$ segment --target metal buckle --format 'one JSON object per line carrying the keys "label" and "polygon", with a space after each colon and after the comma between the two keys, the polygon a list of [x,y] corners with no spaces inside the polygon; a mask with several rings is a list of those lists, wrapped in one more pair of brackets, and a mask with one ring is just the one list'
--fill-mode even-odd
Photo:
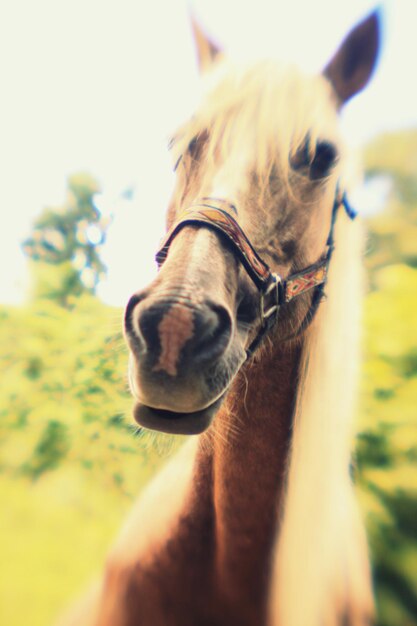
{"label": "metal buckle", "polygon": [[[277,274],[271,272],[270,279],[270,283],[265,291],[261,292],[260,299],[260,313],[263,326],[269,325],[271,316],[276,317],[278,313],[280,304],[280,285],[282,281],[281,277]],[[265,301],[267,297],[271,297],[269,305]]]}

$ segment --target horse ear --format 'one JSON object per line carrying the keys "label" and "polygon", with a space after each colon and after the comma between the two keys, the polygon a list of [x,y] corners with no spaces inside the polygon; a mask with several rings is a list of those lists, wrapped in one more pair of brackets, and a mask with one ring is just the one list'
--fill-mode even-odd
{"label": "horse ear", "polygon": [[222,55],[222,51],[218,45],[211,40],[201,27],[193,15],[190,16],[193,34],[197,52],[198,65],[201,73],[202,73],[209,69],[215,61],[219,59]]}
{"label": "horse ear", "polygon": [[374,70],[378,54],[380,42],[380,17],[379,12],[375,11],[351,31],[345,39],[333,58],[323,72],[325,77],[331,82],[341,104],[342,105],[366,86]]}

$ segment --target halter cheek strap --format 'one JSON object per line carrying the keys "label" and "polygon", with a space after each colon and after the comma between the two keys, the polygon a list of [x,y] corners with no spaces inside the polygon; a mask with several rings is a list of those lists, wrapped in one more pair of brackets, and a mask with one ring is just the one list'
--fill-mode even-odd
{"label": "halter cheek strap", "polygon": [[257,335],[247,350],[248,355],[252,354],[263,338],[277,320],[280,307],[290,302],[296,297],[314,288],[315,292],[309,311],[298,332],[304,330],[312,320],[321,300],[328,273],[328,268],[333,248],[333,231],[338,207],[343,204],[350,218],[355,217],[355,213],[348,203],[345,194],[341,195],[337,189],[332,212],[331,225],[327,241],[327,251],[323,260],[283,279],[270,268],[258,254],[244,232],[231,214],[222,207],[226,206],[231,211],[236,212],[235,207],[226,201],[212,198],[204,198],[186,209],[166,235],[156,256],[157,263],[161,267],[167,256],[170,245],[177,234],[187,225],[204,226],[216,231],[225,237],[257,287],[260,294],[260,310],[261,326]]}

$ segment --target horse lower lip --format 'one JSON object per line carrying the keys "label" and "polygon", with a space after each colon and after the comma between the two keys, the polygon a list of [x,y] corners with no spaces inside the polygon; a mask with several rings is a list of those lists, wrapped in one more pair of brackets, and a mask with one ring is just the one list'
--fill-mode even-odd
{"label": "horse lower lip", "polygon": [[149,429],[172,434],[199,434],[207,429],[218,410],[223,399],[220,398],[204,409],[190,413],[181,413],[155,408],[139,403],[136,404],[133,411],[134,418],[137,423],[142,426]]}

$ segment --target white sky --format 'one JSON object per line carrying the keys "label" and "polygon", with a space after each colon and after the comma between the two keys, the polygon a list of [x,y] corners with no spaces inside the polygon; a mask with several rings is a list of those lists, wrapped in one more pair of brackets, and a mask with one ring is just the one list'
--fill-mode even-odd
{"label": "white sky", "polygon": [[[26,263],[19,244],[29,234],[31,222],[44,206],[63,202],[66,177],[76,171],[87,171],[100,180],[104,191],[99,207],[116,214],[102,255],[110,270],[98,293],[109,303],[123,305],[131,293],[146,284],[156,269],[152,258],[163,229],[163,218],[173,180],[166,148],[166,137],[192,110],[199,87],[186,0],[2,0],[0,12],[0,302],[23,302],[26,286]],[[232,54],[269,55],[295,60],[308,70],[320,70],[351,26],[376,4],[366,0],[196,0],[190,3],[203,24]],[[381,131],[417,124],[417,91],[414,80],[417,57],[417,0],[393,0],[382,3],[385,9],[385,44],[378,71],[370,88],[347,106],[343,121],[345,133],[357,146]],[[130,186],[135,188],[133,201],[122,200],[120,193]]]}

